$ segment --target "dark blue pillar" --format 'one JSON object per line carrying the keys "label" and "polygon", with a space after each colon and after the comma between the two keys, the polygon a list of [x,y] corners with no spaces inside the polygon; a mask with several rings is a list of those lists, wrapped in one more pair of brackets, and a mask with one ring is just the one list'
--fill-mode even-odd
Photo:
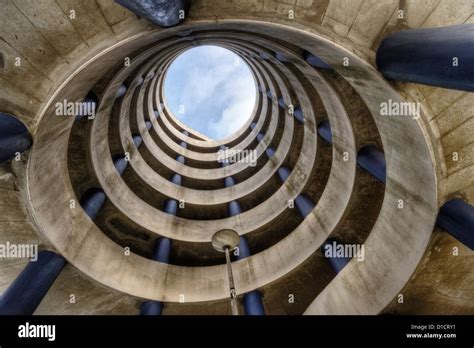
{"label": "dark blue pillar", "polygon": [[260,143],[263,139],[264,137],[264,134],[260,132],[260,133],[257,134],[257,139]]}
{"label": "dark blue pillar", "polygon": [[126,160],[124,156],[120,155],[115,157],[114,156],[113,163],[118,173],[122,176],[128,165],[128,161]]}
{"label": "dark blue pillar", "polygon": [[[326,259],[330,262],[331,266],[336,273],[338,273],[348,264],[351,259],[352,258],[344,257],[338,257],[334,256],[336,252],[335,248],[335,244],[341,244],[336,241],[337,240],[332,239],[328,239],[323,245],[321,248],[322,250],[323,255],[325,255]],[[331,252],[332,256],[330,257],[326,257],[325,252],[329,249]]]}
{"label": "dark blue pillar", "polygon": [[172,215],[176,215],[177,210],[178,206],[178,201],[173,199],[167,199],[165,203],[165,207],[164,211],[168,214]]}
{"label": "dark blue pillar", "polygon": [[116,93],[115,98],[119,98],[123,96],[126,92],[127,91],[127,87],[125,85],[121,85],[118,89]]}
{"label": "dark blue pillar", "polygon": [[[262,297],[261,293],[257,290],[253,290],[253,291],[246,293],[243,298],[243,302],[246,315],[265,315]],[[247,239],[243,236],[240,236],[239,249],[239,254],[235,257],[239,260],[251,256],[250,249]],[[236,201],[231,201],[229,204],[229,216],[234,216],[240,214],[242,211],[240,204]],[[227,186],[227,183],[231,184],[230,180],[226,182],[226,187],[232,186],[234,184],[232,179],[232,185]],[[227,179],[232,177],[228,177]]]}
{"label": "dark blue pillar", "polygon": [[151,315],[149,316],[158,315],[162,315],[163,306],[162,302],[158,301],[145,301],[140,307],[140,311],[139,315]]}
{"label": "dark blue pillar", "polygon": [[142,137],[139,135],[135,135],[137,134],[133,135],[132,134],[133,141],[134,143],[137,148],[141,145],[142,141]]}
{"label": "dark blue pillar", "polygon": [[328,64],[326,63],[318,57],[308,52],[305,52],[304,54],[304,58],[308,64],[309,63],[312,66],[317,68],[324,69],[332,69],[332,67]]}
{"label": "dark blue pillar", "polygon": [[181,186],[182,179],[181,175],[177,174],[174,174],[171,179],[171,182],[179,186],[180,184]]}
{"label": "dark blue pillar", "polygon": [[378,48],[376,60],[379,71],[387,78],[400,81],[411,82],[446,88],[474,92],[474,24],[462,24],[451,26],[434,28],[414,29],[395,32],[387,36]]}
{"label": "dark blue pillar", "polygon": [[283,166],[279,168],[277,172],[279,177],[281,181],[281,182],[285,182],[291,173],[291,172],[288,167]]}
{"label": "dark blue pillar", "polygon": [[181,12],[186,17],[191,5],[191,0],[172,0],[174,1],[166,0],[114,0],[119,4],[131,11],[141,18],[144,18],[161,27],[170,27],[180,24],[185,18],[181,17]]}
{"label": "dark blue pillar", "polygon": [[234,200],[229,203],[229,208],[228,206],[230,216],[234,216],[240,214],[242,210],[240,205],[239,202]]}
{"label": "dark blue pillar", "polygon": [[80,204],[88,216],[93,220],[97,214],[100,210],[105,202],[106,196],[102,189],[92,188],[85,192],[80,201]]}
{"label": "dark blue pillar", "polygon": [[299,122],[304,123],[304,116],[302,110],[300,106],[296,106],[293,111],[293,115]]}
{"label": "dark blue pillar", "polygon": [[314,209],[315,205],[312,201],[307,195],[301,194],[295,199],[295,204],[301,216],[304,218]]}
{"label": "dark blue pillar", "polygon": [[21,153],[29,149],[32,144],[32,139],[28,130],[22,122],[13,116],[2,112],[0,112],[0,164],[14,157],[17,152]]}
{"label": "dark blue pillar", "polygon": [[284,99],[283,97],[279,97],[278,99],[278,103],[279,107],[282,107],[280,108],[286,109],[286,103],[285,105]]}
{"label": "dark blue pillar", "polygon": [[327,142],[331,144],[332,144],[332,135],[330,125],[331,124],[327,121],[321,121],[323,122],[319,123],[317,130],[319,135]]}
{"label": "dark blue pillar", "polygon": [[267,157],[270,158],[274,155],[275,151],[272,147],[267,147],[266,152]]}
{"label": "dark blue pillar", "polygon": [[166,263],[168,264],[170,261],[171,248],[172,244],[171,239],[163,237],[157,239],[154,250],[153,259],[159,262]]}
{"label": "dark blue pillar", "polygon": [[[314,209],[315,205],[310,198],[310,197],[304,194],[301,194],[297,196],[295,200],[295,204],[301,216],[304,218]],[[285,182],[288,178],[291,173],[290,169],[286,167],[282,166],[277,171],[279,178],[281,182]]]}
{"label": "dark blue pillar", "polygon": [[233,177],[229,176],[230,177],[226,177],[224,180],[225,187],[229,187],[235,185],[235,179],[234,181]]}
{"label": "dark blue pillar", "polygon": [[62,270],[66,263],[65,259],[59,255],[51,251],[43,251],[38,254],[38,259],[35,261],[30,261],[21,273],[3,294],[0,298],[0,315],[32,315]]}
{"label": "dark blue pillar", "polygon": [[281,62],[289,62],[289,59],[283,54],[279,52],[276,52],[275,54],[275,58]]}
{"label": "dark blue pillar", "polygon": [[185,158],[181,155],[180,155],[176,157],[176,161],[178,161],[180,163],[184,164],[185,162]]}
{"label": "dark blue pillar", "polygon": [[385,183],[386,177],[386,165],[384,155],[376,146],[372,145],[368,145],[361,148],[358,153],[357,158],[357,162],[361,167],[367,171],[372,175],[378,180]]}
{"label": "dark blue pillar", "polygon": [[445,203],[440,209],[437,220],[437,225],[471,249],[474,249],[474,206],[471,205],[458,198],[456,198]]}
{"label": "dark blue pillar", "polygon": [[149,131],[152,127],[152,123],[151,122],[147,120],[145,123],[147,131],[148,129]]}
{"label": "dark blue pillar", "polygon": [[[170,260],[171,246],[171,239],[165,237],[161,237],[157,239],[154,248],[153,255],[153,259],[156,261],[168,264]],[[140,311],[139,315],[162,315],[163,303],[159,301],[147,301],[141,304]]]}

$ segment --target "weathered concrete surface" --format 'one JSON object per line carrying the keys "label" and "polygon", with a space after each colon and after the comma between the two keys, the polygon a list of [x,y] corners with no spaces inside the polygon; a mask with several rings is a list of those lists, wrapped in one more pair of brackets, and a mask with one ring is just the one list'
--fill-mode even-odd
{"label": "weathered concrete surface", "polygon": [[[388,165],[387,189],[379,220],[366,242],[370,257],[365,263],[351,264],[328,285],[311,306],[318,313],[379,313],[410,278],[429,239],[436,208],[449,197],[462,196],[472,203],[474,195],[472,140],[472,93],[461,94],[443,89],[405,84],[393,85],[405,99],[422,102],[422,118],[417,122],[393,122],[377,116],[377,103],[390,97],[399,101],[399,96],[383,82],[369,66],[359,61],[352,53],[373,64],[373,51],[383,34],[404,26],[415,27],[439,26],[472,21],[473,1],[458,2],[446,0],[430,2],[411,0],[405,2],[405,19],[399,22],[395,17],[397,5],[394,1],[353,1],[349,6],[344,0],[320,1],[195,1],[187,25],[174,29],[152,32],[146,22],[138,19],[109,0],[90,2],[66,1],[59,4],[47,1],[27,2],[3,0],[0,16],[4,16],[0,43],[6,67],[0,76],[0,109],[13,113],[26,122],[36,137],[38,127],[54,92],[67,78],[74,78],[74,71],[104,50],[113,52],[100,54],[101,61],[66,94],[58,95],[80,100],[107,68],[120,63],[123,57],[160,38],[189,28],[206,18],[217,24],[220,30],[228,28],[253,31],[252,35],[264,35],[291,42],[291,47],[300,46],[322,57],[350,82],[367,104],[380,132]],[[104,236],[90,221],[75,210],[70,221],[55,221],[57,230],[64,234],[52,244],[69,255],[71,262],[90,275],[101,265],[109,267],[91,277],[135,296],[176,301],[176,294],[191,283],[210,300],[225,296],[225,280],[219,276],[221,267],[202,269],[193,274],[184,268],[172,267],[168,271],[135,255],[128,259],[121,258],[123,250]],[[339,120],[332,118],[331,125],[336,136],[334,166],[327,188],[314,212],[296,229],[279,243],[244,262],[236,263],[240,292],[263,286],[288,275],[314,252],[341,220],[354,188],[340,157],[345,148],[354,154],[346,139],[337,136]],[[45,209],[62,191],[56,193],[54,172],[38,163],[30,166],[32,181],[30,188],[39,190],[33,195],[36,214],[42,214],[40,226],[32,229],[51,235],[55,232],[44,222],[54,220],[58,216],[69,216],[72,212],[64,207],[48,213]],[[66,153],[57,159],[47,150],[67,143],[68,120],[62,120],[41,135],[51,139],[43,142],[44,152],[37,151],[36,157],[59,167],[66,161]],[[433,283],[428,265],[418,271],[420,275],[410,281],[418,285],[410,288],[410,282],[405,289],[408,298],[425,297],[428,304],[439,300],[416,289],[430,289]],[[28,200],[20,197],[22,203],[5,214],[8,226],[1,234],[13,225],[28,234],[32,220],[23,210]],[[453,288],[445,287],[446,297],[435,310],[439,314],[452,303],[451,311],[458,313],[470,308],[462,300],[452,297]],[[377,295],[362,301],[351,301],[356,294],[345,285],[358,283],[362,279],[369,279],[358,287],[366,294],[377,289]],[[259,27],[250,22],[232,24],[224,19],[249,19],[268,23]],[[400,213],[393,208],[399,198],[404,198],[410,209]],[[21,269],[20,264],[7,276],[2,275],[1,280],[5,287]],[[396,264],[400,274],[389,280],[379,276],[391,270]],[[170,272],[177,283],[170,281],[162,288],[162,272]],[[463,282],[461,298],[469,298],[472,293],[468,284]],[[302,31],[319,35],[320,48],[305,35]],[[70,240],[85,238],[82,249],[74,249]],[[341,124],[338,131],[346,137],[353,132],[345,124]],[[52,181],[50,200],[40,189]],[[14,59],[17,55],[25,58],[21,67],[14,67]],[[72,7],[80,13],[74,21],[67,16]],[[446,255],[444,272],[455,265]],[[350,57],[350,67],[341,66],[343,56]],[[335,100],[326,106],[328,114],[334,113]],[[21,226],[10,220],[20,216],[26,220]],[[449,279],[443,276],[435,283],[447,286]],[[415,306],[413,300],[410,307],[428,313],[429,309]],[[277,24],[283,24],[294,29],[283,32]],[[325,101],[335,98],[318,90]],[[114,54],[115,44],[121,41],[119,54]],[[200,276],[213,282],[195,283]],[[89,240],[85,237],[90,230],[97,234]],[[132,275],[136,267],[149,270]],[[53,306],[53,302],[45,302],[44,312]],[[177,122],[169,114],[171,130]],[[288,17],[290,10],[295,10],[295,20]],[[441,246],[450,245],[448,240],[440,239]],[[90,252],[98,245],[102,246],[95,255]],[[335,52],[330,41],[341,45]],[[458,152],[459,160],[452,160],[453,152]],[[94,307],[88,307],[80,313],[92,312]],[[304,249],[293,250],[295,245],[305,245]],[[328,194],[337,194],[336,200],[330,200]],[[124,312],[128,311],[111,307],[110,311]],[[60,17],[61,21],[51,20],[53,14]],[[89,7],[101,9],[88,14]],[[89,258],[90,264],[83,264],[83,257]],[[191,302],[200,299],[191,294]],[[335,205],[340,209],[329,214]],[[74,222],[73,230],[66,229]],[[108,272],[119,273],[111,277]],[[69,197],[63,197],[66,205]]]}

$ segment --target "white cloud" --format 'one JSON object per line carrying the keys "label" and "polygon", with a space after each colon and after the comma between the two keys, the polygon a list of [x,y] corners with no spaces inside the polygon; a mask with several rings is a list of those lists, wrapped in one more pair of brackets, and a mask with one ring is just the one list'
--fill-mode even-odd
{"label": "white cloud", "polygon": [[[238,130],[246,121],[252,112],[255,101],[255,90],[253,77],[244,62],[233,53],[223,48],[212,46],[201,46],[196,48],[189,50],[175,60],[170,68],[169,75],[174,84],[173,95],[169,99],[166,91],[168,80],[165,84],[165,92],[168,104],[177,117],[190,126],[212,138],[223,138]],[[185,114],[179,114],[178,105],[185,105]]]}

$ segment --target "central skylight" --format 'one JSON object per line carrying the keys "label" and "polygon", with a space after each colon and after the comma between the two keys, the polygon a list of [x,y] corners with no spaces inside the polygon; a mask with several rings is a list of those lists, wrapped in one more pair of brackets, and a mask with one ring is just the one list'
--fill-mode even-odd
{"label": "central skylight", "polygon": [[172,63],[168,69],[164,84],[164,96],[169,108],[176,117],[189,127],[212,139],[222,139],[234,133],[241,128],[251,115],[255,103],[256,93],[254,79],[248,66],[239,56],[227,49],[221,47],[206,45],[190,49],[179,55]]}

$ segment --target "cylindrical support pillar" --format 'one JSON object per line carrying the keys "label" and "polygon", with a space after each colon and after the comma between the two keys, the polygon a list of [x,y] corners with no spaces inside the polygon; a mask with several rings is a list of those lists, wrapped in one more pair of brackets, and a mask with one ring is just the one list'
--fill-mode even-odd
{"label": "cylindrical support pillar", "polygon": [[228,207],[230,216],[234,216],[240,214],[242,211],[241,207],[239,203],[239,202],[234,200],[230,202]]}
{"label": "cylindrical support pillar", "polygon": [[380,151],[377,147],[372,145],[368,145],[361,148],[358,153],[357,158],[357,162],[361,167],[367,171],[372,175],[378,180],[385,183],[386,177],[386,164],[383,152]]}
{"label": "cylindrical support pillar", "polygon": [[178,204],[177,200],[172,199],[168,199],[165,203],[165,207],[164,211],[169,214],[172,215],[176,215]]}
{"label": "cylindrical support pillar", "polygon": [[183,164],[185,163],[185,159],[184,156],[180,155],[176,157],[176,161],[178,161],[178,162]]}
{"label": "cylindrical support pillar", "polygon": [[300,123],[304,123],[304,116],[302,110],[300,106],[296,106],[293,111],[293,115]]}
{"label": "cylindrical support pillar", "polygon": [[257,139],[260,143],[263,139],[264,137],[264,134],[260,132],[260,133],[257,134]]}
{"label": "cylindrical support pillar", "polygon": [[266,152],[267,157],[270,158],[274,155],[275,151],[272,147],[267,147]]}
{"label": "cylindrical support pillar", "polygon": [[142,303],[140,307],[140,311],[139,315],[151,315],[149,316],[158,315],[162,315],[163,306],[162,302],[158,301],[147,301],[143,303]]}
{"label": "cylindrical support pillar", "polygon": [[148,129],[149,131],[152,127],[152,123],[150,121],[146,121],[145,123],[147,131]]}
{"label": "cylindrical support pillar", "polygon": [[283,108],[281,109],[286,109],[286,104],[283,97],[279,97],[278,99],[278,103],[279,107]]}
{"label": "cylindrical support pillar", "polygon": [[170,262],[170,258],[172,242],[170,238],[160,237],[162,238],[158,238],[155,244],[153,258],[156,261],[169,264],[168,263]]}
{"label": "cylindrical support pillar", "polygon": [[235,185],[235,181],[233,177],[231,176],[227,177],[224,180],[225,187],[230,187]]}
{"label": "cylindrical support pillar", "polygon": [[127,91],[127,87],[125,85],[121,85],[117,91],[115,97],[115,98],[119,98],[123,96],[126,92]]}
{"label": "cylindrical support pillar", "polygon": [[[244,309],[246,315],[265,315],[265,309],[264,311],[263,301],[261,293],[257,290],[253,290],[245,294],[243,298]],[[249,245],[247,240],[245,236],[240,236],[240,240],[238,248],[237,260],[240,260],[250,256],[251,254]]]}
{"label": "cylindrical support pillar", "polygon": [[[156,261],[168,264],[170,260],[171,246],[172,242],[170,238],[162,237],[157,239],[155,243],[153,254],[153,259]],[[162,315],[162,311],[164,306],[162,302],[158,301],[147,301],[141,304],[140,309],[139,315]]]}
{"label": "cylindrical support pillar", "polygon": [[323,122],[319,123],[317,130],[319,135],[327,142],[331,144],[332,144],[332,135],[330,125],[331,124],[327,121],[321,121]]}
{"label": "cylindrical support pillar", "polygon": [[114,157],[113,162],[114,165],[118,173],[122,176],[128,165],[128,161],[126,160],[124,156],[120,155],[116,157]]}
{"label": "cylindrical support pillar", "polygon": [[279,177],[281,181],[281,182],[285,182],[291,173],[290,169],[286,167],[283,166],[279,168],[277,172]]}
{"label": "cylindrical support pillar", "polygon": [[139,17],[144,18],[161,27],[172,27],[182,22],[186,17],[191,5],[191,0],[176,0],[172,1],[166,0],[114,0],[119,4],[136,14]]}
{"label": "cylindrical support pillar", "polygon": [[437,220],[437,225],[444,230],[471,249],[474,249],[474,207],[461,199],[457,198],[445,203],[440,209]]}
{"label": "cylindrical support pillar", "polygon": [[0,112],[0,164],[14,157],[17,152],[20,153],[29,149],[32,144],[32,138],[26,126],[14,116]]}
{"label": "cylindrical support pillar", "polygon": [[97,214],[100,210],[105,202],[106,196],[102,189],[92,188],[85,192],[80,201],[80,204],[88,216],[93,220]]}
{"label": "cylindrical support pillar", "polygon": [[65,265],[66,261],[63,257],[51,251],[43,251],[38,254],[38,259],[35,261],[30,261],[28,264],[15,280],[3,294],[0,298],[0,315],[32,315],[58,276]]}
{"label": "cylindrical support pillar", "polygon": [[446,88],[474,92],[474,23],[443,27],[403,30],[388,35],[382,42],[377,51],[377,66],[380,72],[387,78],[400,81],[411,82]]}
{"label": "cylindrical support pillar", "polygon": [[301,216],[304,218],[314,209],[315,205],[312,201],[307,195],[301,194],[297,196],[295,200],[295,204]]}
{"label": "cylindrical support pillar", "polygon": [[181,175],[177,174],[174,174],[171,179],[171,182],[175,184],[176,185],[180,186],[182,181],[182,179]]}
{"label": "cylindrical support pillar", "polygon": [[257,290],[252,290],[254,291],[249,292],[244,295],[243,299],[245,314],[248,315],[265,315],[265,312],[263,304],[261,292]]}
{"label": "cylindrical support pillar", "polygon": [[142,137],[139,135],[135,135],[137,134],[133,135],[132,134],[132,138],[134,143],[137,148],[141,145],[142,141]]}
{"label": "cylindrical support pillar", "polygon": [[308,64],[309,63],[312,66],[317,68],[324,69],[332,69],[332,67],[328,64],[318,57],[308,52],[305,52],[304,54],[304,58]]}

